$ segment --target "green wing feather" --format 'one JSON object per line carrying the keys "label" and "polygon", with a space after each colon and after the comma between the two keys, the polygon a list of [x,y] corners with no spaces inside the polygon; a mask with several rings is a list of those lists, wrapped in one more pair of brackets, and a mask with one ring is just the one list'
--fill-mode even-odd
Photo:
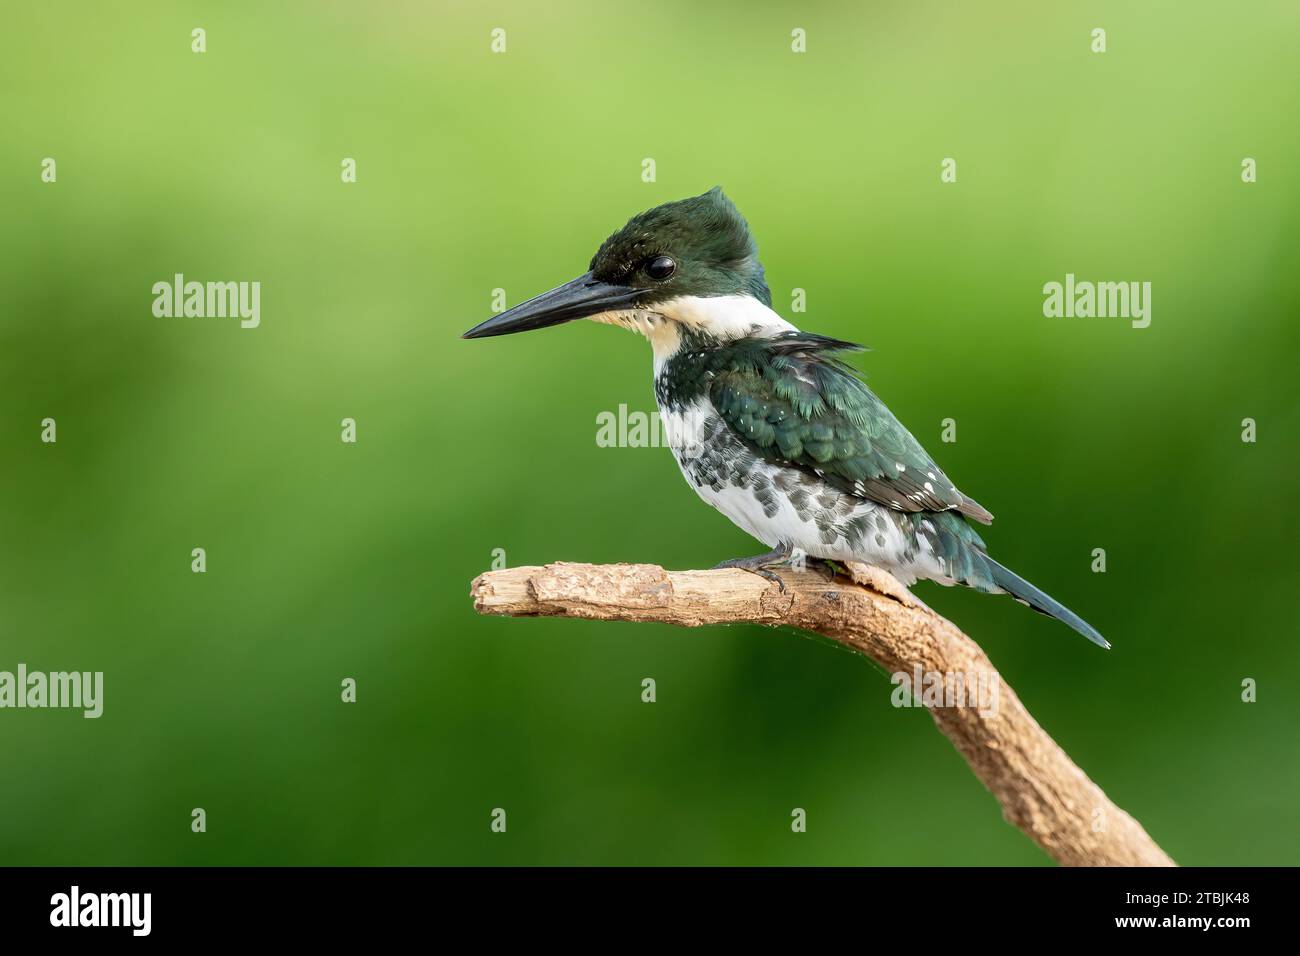
{"label": "green wing feather", "polygon": [[768,339],[745,339],[731,344],[713,365],[708,387],[710,397],[720,416],[745,443],[767,458],[787,462],[813,472],[841,490],[905,513],[955,511],[987,524],[993,515],[957,489],[911,434],[848,365],[836,358],[834,353],[859,346],[801,332]]}

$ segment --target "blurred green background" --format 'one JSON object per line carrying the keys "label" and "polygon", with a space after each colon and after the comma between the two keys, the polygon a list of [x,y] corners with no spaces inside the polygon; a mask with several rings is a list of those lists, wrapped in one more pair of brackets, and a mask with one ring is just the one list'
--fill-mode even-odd
{"label": "blurred green background", "polygon": [[[0,710],[0,864],[1042,864],[1048,859],[1010,825],[924,711],[893,709],[887,678],[865,661],[789,631],[478,618],[467,587],[500,547],[509,564],[633,560],[696,568],[760,549],[689,490],[666,449],[596,447],[598,412],[654,409],[647,344],[622,331],[583,323],[512,339],[461,342],[500,286],[512,304],[582,272],[597,243],[638,210],[722,184],[752,223],[779,311],[810,329],[872,345],[859,363],[873,386],[963,488],[999,516],[985,536],[996,556],[1080,612],[1115,644],[1108,654],[1009,600],[921,585],[916,593],[978,639],[1039,721],[1182,864],[1300,864],[1300,656],[1295,635],[1298,309],[1300,12],[1294,3],[940,3],[662,4],[48,3],[7,7],[0,36],[0,292],[0,669],[104,670],[105,713]],[[1044,319],[1041,286],[1070,272],[1082,279],[1152,281],[1153,324],[1139,331],[1121,319]],[[235,320],[154,318],[151,285],[179,271],[191,279],[261,281],[261,328],[242,331]],[[958,160],[958,183],[939,183],[942,158]],[[358,444],[340,442],[341,418],[358,420]],[[791,808],[807,809],[808,833],[790,833]],[[508,833],[489,832],[492,808],[508,810]],[[44,417],[58,420],[58,444],[39,442]],[[358,680],[358,703],[340,703],[342,678]],[[207,548],[208,573],[190,573],[193,547]],[[357,159],[358,182],[340,183],[341,158]],[[207,810],[208,833],[190,833],[191,808]],[[1108,30],[1108,53],[1090,52],[1092,28]],[[807,289],[807,314],[790,315],[794,287]],[[42,158],[57,159],[57,184],[40,182]],[[1240,181],[1242,158],[1258,160],[1258,183]],[[207,29],[207,53],[190,52],[192,28]],[[657,679],[658,703],[639,700],[645,676]],[[489,51],[492,28],[506,29],[507,53]],[[1242,418],[1257,419],[1258,442],[1241,442]],[[1240,701],[1243,678],[1258,681],[1258,703]],[[958,420],[958,442],[939,441],[945,417]],[[807,30],[807,53],[790,52],[793,28]],[[1096,547],[1107,550],[1107,573],[1089,570]],[[657,182],[641,182],[643,158],[657,161]]]}

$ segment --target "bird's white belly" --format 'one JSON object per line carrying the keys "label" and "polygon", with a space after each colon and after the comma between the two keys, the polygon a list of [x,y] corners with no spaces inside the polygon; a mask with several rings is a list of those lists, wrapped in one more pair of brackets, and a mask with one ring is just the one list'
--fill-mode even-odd
{"label": "bird's white belly", "polygon": [[908,532],[905,519],[892,510],[841,491],[803,470],[774,464],[755,455],[734,436],[705,398],[685,410],[660,410],[665,434],[684,475],[700,497],[770,549],[786,543],[814,558],[863,561],[890,570],[906,584],[920,577],[944,581],[946,576],[928,549],[928,541]]}

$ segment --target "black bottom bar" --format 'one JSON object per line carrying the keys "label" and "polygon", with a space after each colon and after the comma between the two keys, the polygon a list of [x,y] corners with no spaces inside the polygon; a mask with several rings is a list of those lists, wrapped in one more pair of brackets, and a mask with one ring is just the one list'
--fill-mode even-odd
{"label": "black bottom bar", "polygon": [[1257,930],[1279,932],[1289,925],[1283,910],[1295,877],[1293,870],[1261,869],[1095,870],[851,869],[780,870],[774,869],[288,869],[254,868],[188,869],[32,869],[0,870],[0,919],[7,942],[34,937],[87,944],[145,938],[176,942],[236,942],[272,938],[325,942],[364,941],[417,933],[449,940],[466,931],[483,940],[517,934],[542,938],[680,941],[684,936],[773,941],[774,935],[821,934],[842,921],[861,939],[905,938],[913,946],[926,941],[1074,940],[1102,935],[1140,940],[1183,940],[1197,936],[1230,943]]}

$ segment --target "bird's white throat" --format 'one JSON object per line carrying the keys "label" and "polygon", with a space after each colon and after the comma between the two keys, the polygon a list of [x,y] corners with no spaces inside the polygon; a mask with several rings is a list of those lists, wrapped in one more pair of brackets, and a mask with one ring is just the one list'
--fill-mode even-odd
{"label": "bird's white throat", "polygon": [[757,298],[743,293],[723,296],[682,296],[659,303],[652,308],[605,312],[591,317],[592,321],[619,326],[642,334],[650,341],[654,353],[655,373],[681,346],[681,329],[686,328],[726,341],[747,336],[771,336],[797,329]]}

